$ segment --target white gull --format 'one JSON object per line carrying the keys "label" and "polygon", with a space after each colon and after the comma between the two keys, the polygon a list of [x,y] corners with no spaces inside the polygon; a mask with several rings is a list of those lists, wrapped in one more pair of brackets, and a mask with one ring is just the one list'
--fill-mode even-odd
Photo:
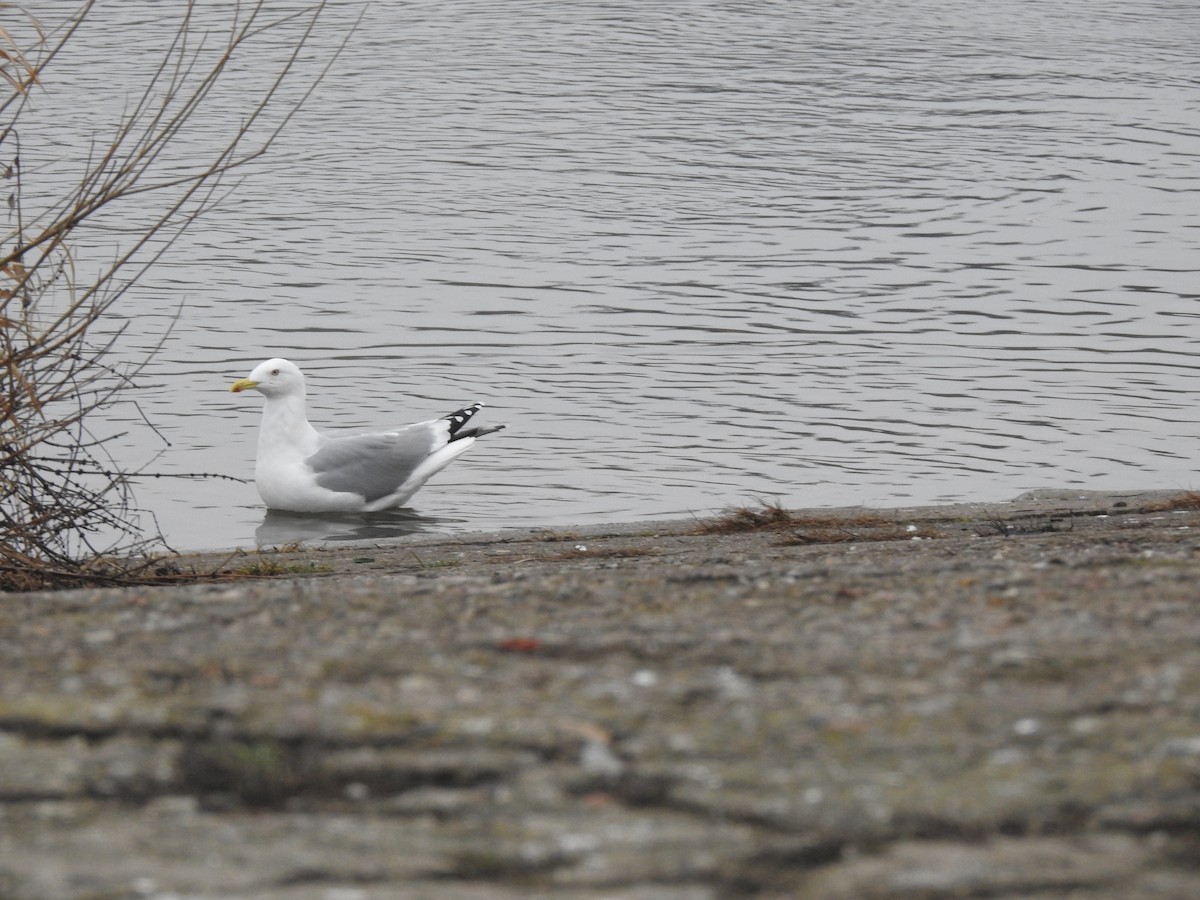
{"label": "white gull", "polygon": [[501,430],[506,426],[463,428],[483,404],[476,403],[439,418],[378,432],[333,436],[318,432],[307,420],[305,379],[299,368],[287,360],[275,357],[258,365],[248,376],[235,382],[229,389],[235,393],[254,388],[265,396],[255,469],[256,486],[263,501],[270,509],[309,513],[372,512],[401,506],[431,478],[474,444],[478,437]]}

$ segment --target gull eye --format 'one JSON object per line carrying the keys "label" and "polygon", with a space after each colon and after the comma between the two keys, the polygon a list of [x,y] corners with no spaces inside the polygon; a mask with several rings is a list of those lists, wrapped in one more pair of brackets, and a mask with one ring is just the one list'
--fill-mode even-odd
{"label": "gull eye", "polygon": [[280,371],[278,368],[272,370],[271,375],[275,376],[279,375]]}

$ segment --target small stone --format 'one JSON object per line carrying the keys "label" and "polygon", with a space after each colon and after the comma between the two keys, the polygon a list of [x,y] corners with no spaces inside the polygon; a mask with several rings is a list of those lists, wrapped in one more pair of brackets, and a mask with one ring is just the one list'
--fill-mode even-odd
{"label": "small stone", "polygon": [[199,799],[192,795],[164,795],[150,799],[145,806],[145,812],[150,816],[173,817],[184,817],[196,814],[199,810]]}
{"label": "small stone", "polygon": [[653,670],[644,669],[636,671],[630,678],[633,684],[639,687],[654,687],[658,682],[658,675]]}
{"label": "small stone", "polygon": [[1039,732],[1041,728],[1041,724],[1039,720],[1035,718],[1028,717],[1017,720],[1013,725],[1012,729],[1015,734],[1022,736],[1031,736]]}
{"label": "small stone", "polygon": [[1159,747],[1159,754],[1164,757],[1196,756],[1200,756],[1200,735],[1190,737],[1178,737],[1167,740]]}
{"label": "small stone", "polygon": [[608,777],[616,777],[624,771],[625,765],[607,745],[598,741],[586,741],[583,747],[580,758],[580,764],[583,769],[590,774]]}

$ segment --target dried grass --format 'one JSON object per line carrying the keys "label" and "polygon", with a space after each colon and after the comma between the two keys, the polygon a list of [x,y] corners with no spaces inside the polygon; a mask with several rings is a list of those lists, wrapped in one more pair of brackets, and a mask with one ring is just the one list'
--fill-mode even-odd
{"label": "dried grass", "polygon": [[1141,512],[1148,512],[1195,511],[1200,510],[1200,492],[1189,491],[1179,495],[1138,507]]}
{"label": "dried grass", "polygon": [[693,533],[708,535],[725,535],[753,532],[777,532],[783,534],[780,545],[795,545],[904,540],[939,537],[942,533],[930,526],[905,524],[877,513],[799,513],[785,509],[777,502],[760,501],[758,507],[741,507],[729,510],[711,520],[699,522]]}
{"label": "dried grass", "polygon": [[695,529],[695,533],[717,535],[761,531],[776,531],[791,528],[797,520],[793,513],[784,508],[777,502],[760,501],[758,507],[740,507],[728,510],[711,520],[700,522]]}

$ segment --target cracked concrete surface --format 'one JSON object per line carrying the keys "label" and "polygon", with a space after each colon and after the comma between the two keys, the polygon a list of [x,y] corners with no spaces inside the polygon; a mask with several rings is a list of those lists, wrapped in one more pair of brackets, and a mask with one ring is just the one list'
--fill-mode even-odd
{"label": "cracked concrete surface", "polygon": [[352,900],[537,897],[707,900],[719,898],[1196,897],[1200,882],[1200,512],[1166,494],[1078,495],[1054,492],[989,506],[796,514],[782,531],[695,535],[695,523],[496,535],[266,554],[271,571],[324,574],[174,586],[0,596],[0,897],[26,900],[158,897]]}

